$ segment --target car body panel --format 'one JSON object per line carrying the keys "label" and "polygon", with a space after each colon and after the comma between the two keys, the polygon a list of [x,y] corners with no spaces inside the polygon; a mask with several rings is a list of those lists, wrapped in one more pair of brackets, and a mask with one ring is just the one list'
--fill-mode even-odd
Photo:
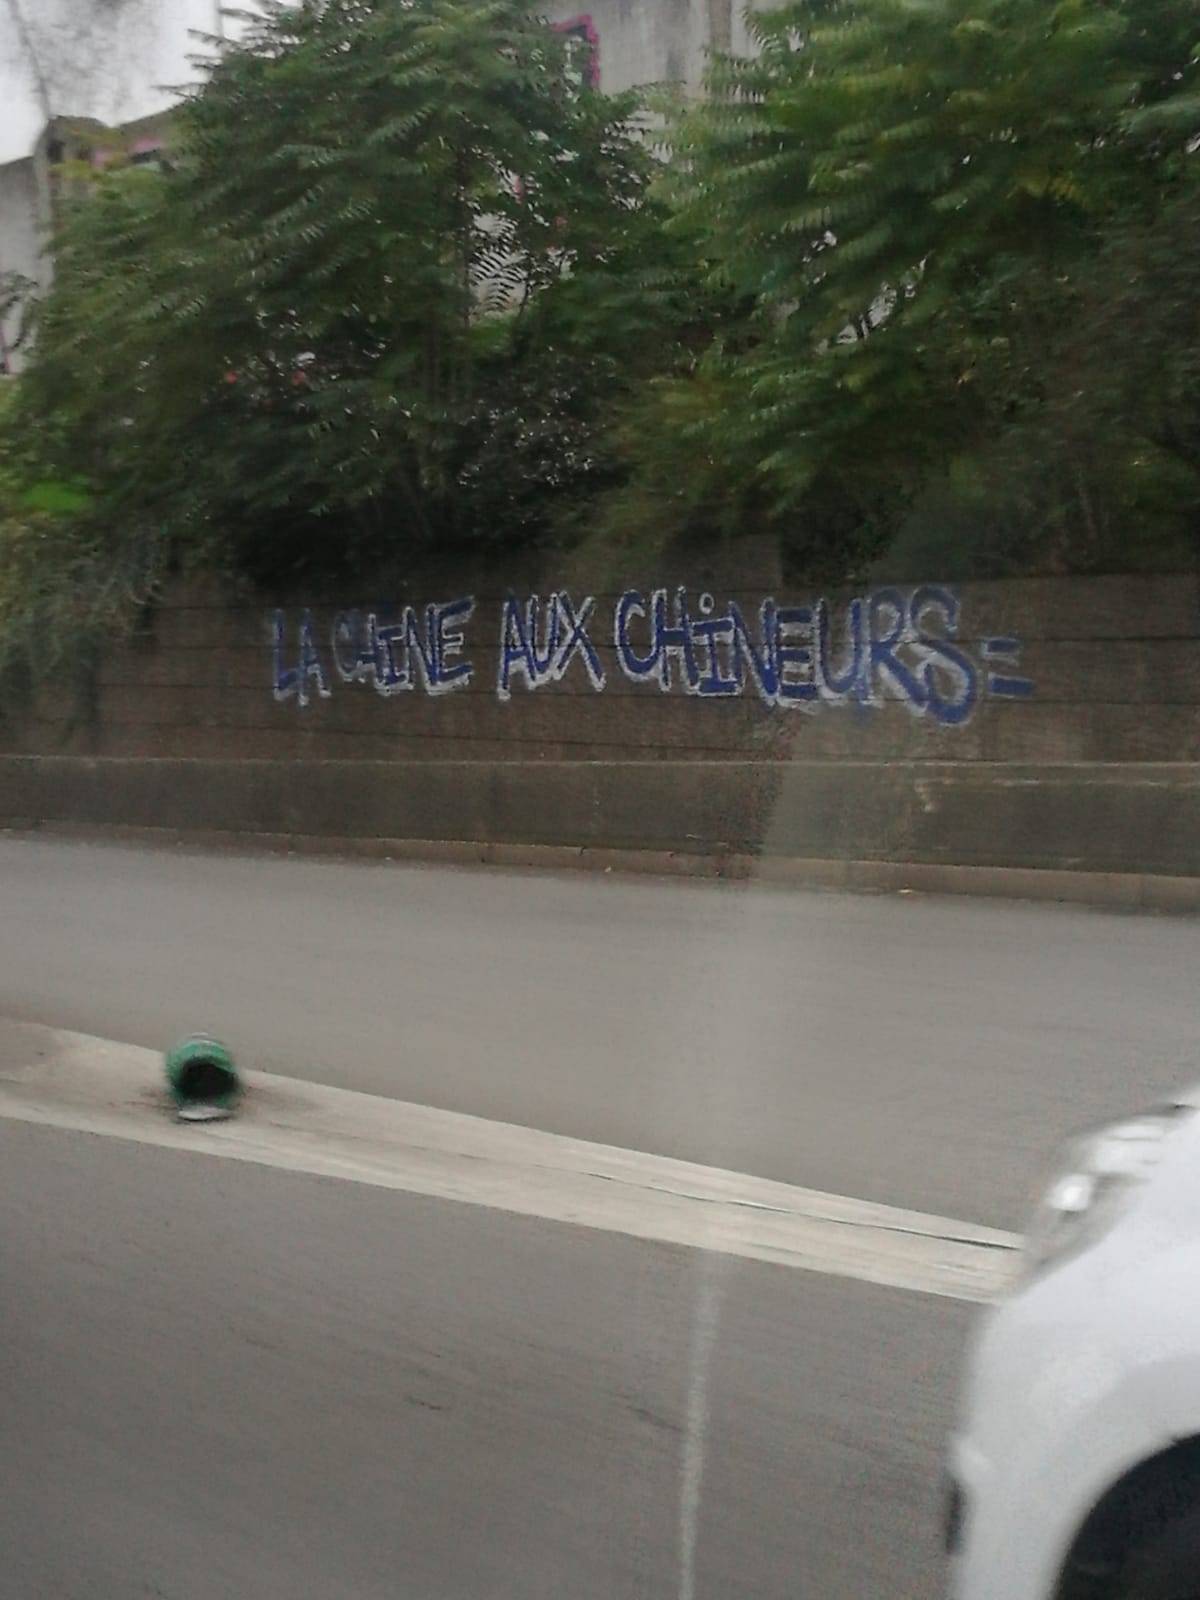
{"label": "car body panel", "polygon": [[964,1495],[962,1530],[951,1579],[953,1600],[1053,1600],[1070,1547],[1093,1508],[1127,1473],[1181,1439],[1200,1436],[1200,1117],[1188,1114],[1167,1134],[1158,1165],[1102,1236],[1081,1252],[1050,1264],[985,1313],[972,1344],[958,1430],[951,1447],[950,1468]]}

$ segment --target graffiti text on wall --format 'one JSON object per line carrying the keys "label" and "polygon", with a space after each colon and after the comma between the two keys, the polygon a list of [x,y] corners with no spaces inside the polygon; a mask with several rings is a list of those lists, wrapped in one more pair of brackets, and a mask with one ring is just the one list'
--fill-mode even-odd
{"label": "graffiti text on wall", "polygon": [[[968,721],[981,698],[1021,699],[1033,694],[1033,682],[1019,673],[1021,641],[1011,636],[985,638],[972,649],[962,638],[960,599],[944,586],[926,585],[906,590],[886,586],[833,607],[827,600],[785,606],[768,597],[747,609],[732,599],[719,606],[710,592],[691,595],[686,588],[625,591],[604,620],[594,595],[574,601],[567,591],[507,598],[501,605],[492,690],[504,702],[571,676],[585,691],[602,692],[610,680],[600,651],[610,648],[615,670],[631,681],[706,699],[752,695],[773,708],[815,709],[826,704],[881,705],[893,699],[945,726]],[[466,689],[478,679],[467,636],[477,606],[470,595],[441,604],[341,611],[324,632],[306,609],[291,627],[283,610],[272,617],[274,698],[300,704],[332,696],[334,682],[368,684],[383,697],[412,692],[439,695]]]}

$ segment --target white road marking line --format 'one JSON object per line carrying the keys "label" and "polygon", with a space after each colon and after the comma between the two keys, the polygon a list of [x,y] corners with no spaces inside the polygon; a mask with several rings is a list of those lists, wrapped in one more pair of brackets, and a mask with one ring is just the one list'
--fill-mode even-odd
{"label": "white road marking line", "polygon": [[1022,1239],[1011,1233],[719,1169],[274,1075],[247,1073],[247,1101],[235,1120],[198,1127],[179,1123],[169,1113],[157,1053],[59,1030],[0,1023],[0,1116],[505,1210],[509,1212],[968,1301],[989,1301],[1011,1280]]}
{"label": "white road marking line", "polygon": [[696,1551],[700,1524],[701,1497],[710,1411],[709,1400],[709,1372],[719,1324],[720,1296],[716,1270],[721,1258],[703,1252],[700,1257],[700,1285],[694,1302],[685,1430],[682,1455],[679,1524],[680,1560],[679,1600],[695,1600]]}

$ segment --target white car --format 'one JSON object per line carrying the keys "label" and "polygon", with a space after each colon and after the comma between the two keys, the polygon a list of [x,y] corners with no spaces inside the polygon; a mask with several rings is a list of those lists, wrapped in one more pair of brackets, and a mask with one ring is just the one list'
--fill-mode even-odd
{"label": "white car", "polygon": [[946,1533],[953,1600],[1200,1600],[1200,1088],[1174,1105],[1097,1131],[1072,1143],[1030,1227],[1021,1275],[1012,1293],[984,1314],[971,1347],[958,1428],[951,1445]]}

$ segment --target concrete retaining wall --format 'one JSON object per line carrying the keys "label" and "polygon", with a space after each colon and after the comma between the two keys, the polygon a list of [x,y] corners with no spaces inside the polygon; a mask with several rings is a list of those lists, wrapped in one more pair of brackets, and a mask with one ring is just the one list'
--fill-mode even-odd
{"label": "concrete retaining wall", "polygon": [[291,839],[461,841],[698,855],[865,860],[1200,876],[1200,769],[1193,765],[1003,766],[949,763],[448,762],[430,761],[419,766],[340,760],[305,762],[7,756],[0,758],[0,818],[9,826],[73,823],[200,835],[264,835]]}
{"label": "concrete retaining wall", "polygon": [[647,572],[626,584],[575,570],[566,589],[545,572],[517,573],[508,592],[496,572],[421,574],[388,607],[359,593],[234,597],[192,587],[170,596],[136,640],[111,650],[85,703],[65,683],[6,721],[0,734],[0,824],[152,829],[183,836],[257,836],[344,846],[413,843],[643,853],[713,862],[858,862],[1200,879],[1200,584],[1196,578],[1045,580],[800,597],[782,592],[765,562],[752,582],[740,551],[737,571],[703,564],[669,585]]}

